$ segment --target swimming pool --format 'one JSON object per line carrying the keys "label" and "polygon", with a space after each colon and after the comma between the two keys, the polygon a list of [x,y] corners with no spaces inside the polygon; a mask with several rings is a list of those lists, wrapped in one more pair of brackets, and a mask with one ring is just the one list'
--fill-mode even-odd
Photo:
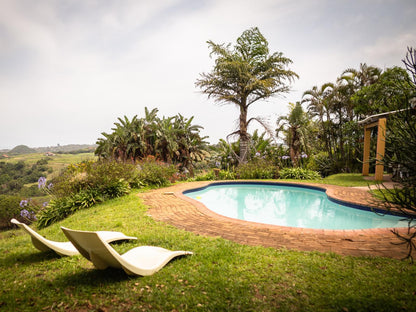
{"label": "swimming pool", "polygon": [[370,208],[354,206],[349,204],[342,204],[330,199],[322,189],[318,188],[270,183],[240,183],[215,183],[200,189],[184,191],[185,195],[204,204],[210,210],[221,215],[242,220],[251,221],[275,225],[315,229],[328,229],[341,230],[407,227],[407,222],[401,217],[369,211]]}

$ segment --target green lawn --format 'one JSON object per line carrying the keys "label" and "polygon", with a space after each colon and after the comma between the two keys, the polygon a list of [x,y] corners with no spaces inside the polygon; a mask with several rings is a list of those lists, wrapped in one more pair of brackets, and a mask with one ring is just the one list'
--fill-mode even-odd
{"label": "green lawn", "polygon": [[159,272],[149,277],[129,277],[122,270],[110,269],[102,271],[94,269],[90,263],[80,256],[72,257],[61,257],[37,251],[32,245],[28,236],[19,229],[0,233],[0,277],[2,284],[0,291],[0,311],[219,311],[415,311],[416,307],[416,267],[405,261],[382,258],[347,257],[330,253],[302,252],[245,246],[222,239],[198,236],[155,221],[146,215],[147,210],[136,195],[132,194],[76,213],[67,219],[40,231],[42,235],[54,240],[65,240],[59,226],[85,230],[114,230],[137,236],[139,240],[113,245],[120,253],[140,245],[154,245],[176,250],[191,250],[195,255],[179,258],[171,262]]}

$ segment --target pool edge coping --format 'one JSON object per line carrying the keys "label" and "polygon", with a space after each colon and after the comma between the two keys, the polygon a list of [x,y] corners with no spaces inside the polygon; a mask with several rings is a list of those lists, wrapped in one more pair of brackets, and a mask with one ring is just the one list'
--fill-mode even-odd
{"label": "pool edge coping", "polygon": [[[215,212],[206,207],[204,204],[185,195],[184,193],[203,189],[213,185],[235,184],[242,183],[240,184],[250,183],[271,185],[275,184],[279,185],[294,186],[316,189],[325,192],[329,199],[350,206],[356,206],[354,208],[370,211],[373,209],[379,210],[381,214],[388,211],[375,206],[365,205],[357,201],[348,201],[338,197],[334,191],[335,188],[344,189],[350,189],[352,187],[338,186],[327,184],[308,183],[283,181],[269,181],[247,180],[217,180],[213,181],[201,181],[202,186],[198,186],[184,189],[173,192],[174,195],[178,198],[186,201],[196,207],[201,212],[209,216],[227,221],[242,224],[246,223],[261,228],[267,228],[271,227],[287,229],[289,231],[306,233],[310,233],[351,234],[363,234],[390,233],[394,229],[402,230],[408,227],[386,228],[352,229],[348,230],[324,229],[314,229],[288,226],[276,225],[252,221],[242,220],[222,215]],[[364,190],[354,189],[356,191],[367,192]],[[364,207],[368,207],[370,210],[363,208]]]}

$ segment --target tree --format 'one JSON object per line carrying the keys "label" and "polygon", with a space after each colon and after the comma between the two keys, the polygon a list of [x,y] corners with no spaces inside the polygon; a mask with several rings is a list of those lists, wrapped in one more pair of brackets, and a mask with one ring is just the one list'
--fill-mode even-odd
{"label": "tree", "polygon": [[[390,124],[386,138],[386,154],[383,160],[385,166],[396,168],[399,173],[396,178],[402,186],[389,189],[382,184],[378,186],[384,198],[386,208],[394,212],[398,210],[408,219],[408,229],[407,233],[402,233],[397,230],[392,231],[407,247],[408,251],[407,257],[413,261],[412,254],[416,248],[416,225],[414,222],[416,218],[416,158],[414,157],[416,149],[416,51],[412,48],[408,48],[408,52],[403,62],[412,77],[408,77],[408,83],[412,86],[413,92],[407,97],[403,99],[402,105],[408,108],[390,116],[387,123]],[[406,88],[402,94],[407,94],[407,86],[402,86]]]}
{"label": "tree", "polygon": [[385,112],[401,109],[406,107],[406,100],[413,91],[409,76],[405,69],[397,67],[393,67],[385,70],[380,76],[376,83],[364,87],[354,94],[352,98],[355,108],[356,114],[365,115],[372,115]]}
{"label": "tree", "polygon": [[304,92],[302,98],[302,103],[308,103],[307,109],[310,115],[318,118],[319,132],[319,138],[323,143],[324,149],[328,154],[328,156],[332,158],[332,137],[331,133],[333,128],[331,118],[332,109],[331,104],[331,95],[335,87],[333,83],[326,83],[319,87],[315,86],[311,89]]}
{"label": "tree", "polygon": [[380,68],[372,66],[369,66],[365,63],[361,63],[360,66],[359,70],[358,70],[351,68],[345,70],[342,75],[343,78],[348,77],[353,80],[354,84],[355,85],[357,90],[362,88],[363,87],[371,85],[377,82],[382,72]]}
{"label": "tree", "polygon": [[282,116],[278,118],[277,123],[276,136],[283,132],[284,133],[285,141],[289,148],[289,152],[292,163],[294,167],[298,167],[299,160],[302,152],[309,154],[310,149],[309,148],[308,141],[309,136],[312,131],[309,115],[305,112],[304,112],[300,102],[295,103],[297,104],[289,103],[290,110],[288,116]]}
{"label": "tree", "polygon": [[298,75],[286,67],[293,62],[288,58],[284,57],[281,52],[276,52],[270,55],[269,52],[268,42],[265,37],[261,34],[258,28],[255,27],[245,31],[238,39],[235,46],[231,50],[231,44],[226,45],[222,44],[216,44],[212,41],[208,41],[208,45],[211,50],[210,56],[216,56],[215,65],[213,69],[210,73],[202,73],[201,78],[196,81],[196,86],[203,90],[201,91],[209,96],[207,98],[212,98],[219,103],[228,104],[232,103],[238,107],[240,112],[239,121],[239,129],[231,134],[239,135],[240,143],[239,163],[245,162],[248,156],[249,142],[248,126],[250,122],[255,120],[264,126],[262,120],[258,118],[252,118],[248,119],[248,110],[249,106],[256,102],[280,93],[285,93],[289,91],[288,83],[291,83]]}
{"label": "tree", "polygon": [[123,162],[134,162],[149,156],[153,156],[157,159],[169,163],[177,164],[181,168],[185,168],[193,175],[193,170],[194,162],[201,159],[206,146],[205,137],[200,137],[200,129],[203,127],[196,125],[192,125],[193,117],[188,119],[179,114],[175,116],[159,118],[157,116],[158,109],[149,110],[145,107],[145,117],[141,118],[133,117],[131,121],[125,116],[122,118],[118,118],[118,122],[114,123],[113,132],[109,134],[103,133],[104,138],[99,138],[97,142],[98,146],[95,152],[100,158],[108,159],[112,159]]}

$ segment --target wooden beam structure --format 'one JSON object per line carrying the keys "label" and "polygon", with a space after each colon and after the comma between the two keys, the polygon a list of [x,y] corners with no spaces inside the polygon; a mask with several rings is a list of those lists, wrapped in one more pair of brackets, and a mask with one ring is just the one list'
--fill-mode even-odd
{"label": "wooden beam structure", "polygon": [[384,169],[383,160],[385,153],[386,124],[386,119],[385,117],[379,118],[376,122],[372,122],[364,126],[364,140],[363,163],[362,172],[363,176],[369,176],[370,154],[371,129],[377,126],[377,142],[376,157],[375,180],[378,181],[382,181]]}

